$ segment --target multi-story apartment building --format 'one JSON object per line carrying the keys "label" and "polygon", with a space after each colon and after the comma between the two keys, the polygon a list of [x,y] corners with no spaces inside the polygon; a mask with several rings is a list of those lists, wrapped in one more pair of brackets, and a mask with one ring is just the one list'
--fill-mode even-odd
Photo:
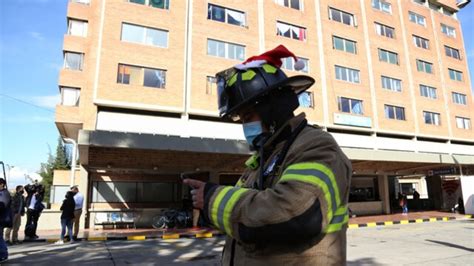
{"label": "multi-story apartment building", "polygon": [[[474,132],[472,128],[474,105],[461,26],[455,15],[467,3],[454,0],[337,0],[209,0],[70,0],[67,13],[68,30],[64,37],[64,66],[58,79],[63,102],[57,108],[56,124],[62,136],[77,140],[80,160],[80,183],[86,197],[87,226],[92,226],[105,211],[140,211],[142,224],[148,223],[146,212],[169,206],[179,206],[187,191],[179,182],[179,174],[186,171],[200,171],[202,176],[216,183],[233,184],[244,169],[244,162],[250,154],[239,124],[218,122],[215,73],[283,43],[307,64],[302,72],[315,78],[317,82],[308,92],[300,96],[301,107],[297,111],[305,112],[309,121],[331,132],[353,163],[354,173],[350,207],[357,213],[390,213],[391,183],[395,176],[428,176],[428,193],[437,194],[430,184],[440,172],[474,174]],[[284,60],[283,67],[288,75],[296,75],[291,60]],[[62,187],[58,184],[54,190],[61,191]]]}

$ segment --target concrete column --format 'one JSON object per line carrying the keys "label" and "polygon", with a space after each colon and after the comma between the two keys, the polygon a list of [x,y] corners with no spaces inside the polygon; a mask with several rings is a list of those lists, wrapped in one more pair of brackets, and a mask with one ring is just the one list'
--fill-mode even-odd
{"label": "concrete column", "polygon": [[382,207],[383,213],[388,214],[390,214],[391,210],[390,209],[390,199],[389,190],[388,183],[389,185],[388,179],[388,175],[385,174],[383,175],[378,176],[379,192],[380,198],[382,202]]}
{"label": "concrete column", "polygon": [[[79,186],[79,190],[80,192],[84,197],[84,201],[82,214],[80,218],[80,230],[82,230],[85,228],[89,228],[89,224],[86,225],[86,219],[85,219],[88,214],[88,204],[87,204],[89,200],[89,190],[92,190],[92,186],[90,189],[88,186],[88,173],[86,169],[81,165],[80,168],[79,177],[80,175],[79,180],[77,180],[75,184]],[[92,219],[92,223],[93,225],[93,221]]]}

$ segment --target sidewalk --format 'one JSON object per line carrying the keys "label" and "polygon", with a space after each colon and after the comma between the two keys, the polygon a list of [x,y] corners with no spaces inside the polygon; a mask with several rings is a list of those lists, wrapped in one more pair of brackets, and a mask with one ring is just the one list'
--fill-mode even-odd
{"label": "sidewalk", "polygon": [[[96,230],[86,229],[80,230],[79,239],[91,241],[118,240],[133,240],[158,239],[176,239],[181,237],[190,238],[188,237],[205,238],[212,237],[218,235],[222,235],[222,233],[216,230],[208,228],[192,229],[193,228],[177,229],[153,229],[106,229]],[[418,223],[468,219],[473,217],[469,215],[456,214],[447,212],[433,211],[426,211],[422,212],[412,212],[407,215],[397,214],[366,216],[350,218],[349,223],[349,229],[364,227],[387,226],[398,224]],[[37,242],[52,242],[58,240],[60,234],[60,230],[42,230],[37,232],[40,238],[32,241]],[[18,235],[20,239],[25,238],[21,230]]]}

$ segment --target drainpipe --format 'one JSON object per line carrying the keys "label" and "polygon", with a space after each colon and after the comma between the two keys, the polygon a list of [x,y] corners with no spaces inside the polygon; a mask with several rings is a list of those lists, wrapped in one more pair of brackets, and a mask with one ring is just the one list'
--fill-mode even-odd
{"label": "drainpipe", "polygon": [[73,139],[69,138],[63,138],[63,141],[67,143],[73,144],[72,160],[70,174],[70,186],[71,188],[74,184],[74,180],[76,164],[77,142]]}

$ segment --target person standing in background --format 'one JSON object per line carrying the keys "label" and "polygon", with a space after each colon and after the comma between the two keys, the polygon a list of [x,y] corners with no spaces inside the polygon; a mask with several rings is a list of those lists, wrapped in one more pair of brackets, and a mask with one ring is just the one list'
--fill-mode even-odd
{"label": "person standing in background", "polygon": [[74,229],[73,240],[77,241],[80,225],[80,218],[82,214],[83,203],[84,201],[84,197],[79,191],[78,186],[75,186],[71,187],[71,190],[74,194],[75,207],[74,212],[74,219],[73,223],[74,225]]}
{"label": "person standing in background", "polygon": [[11,198],[10,194],[6,188],[6,182],[4,178],[0,178],[0,262],[6,261],[8,258],[8,250],[7,246],[3,237],[3,231],[5,227],[11,227],[11,213],[10,204]]}
{"label": "person standing in background", "polygon": [[25,213],[25,199],[23,195],[24,194],[24,190],[23,186],[19,185],[16,188],[16,192],[12,199],[12,203],[11,205],[13,216],[12,227],[6,229],[5,235],[5,239],[8,244],[11,238],[11,244],[19,244],[18,236],[18,232],[21,225],[21,218]]}

